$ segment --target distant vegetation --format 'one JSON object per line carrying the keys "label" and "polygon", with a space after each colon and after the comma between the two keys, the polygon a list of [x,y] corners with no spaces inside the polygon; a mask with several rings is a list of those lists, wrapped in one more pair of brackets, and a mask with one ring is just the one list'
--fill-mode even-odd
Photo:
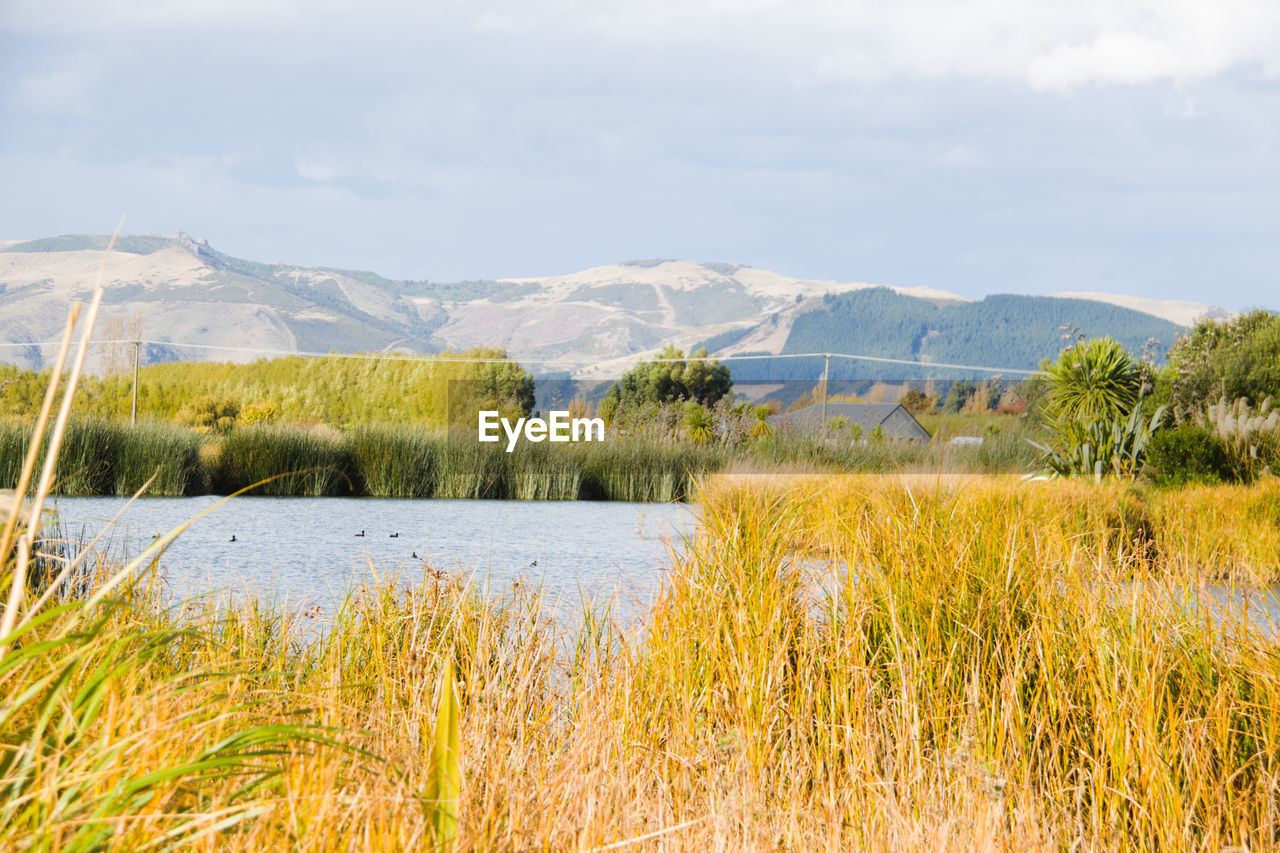
{"label": "distant vegetation", "polygon": [[[730,465],[751,469],[808,466],[816,470],[919,470],[931,467],[987,472],[1046,470],[1069,476],[1140,478],[1171,485],[1187,482],[1250,482],[1280,470],[1280,413],[1268,398],[1280,391],[1280,317],[1260,310],[1226,323],[1206,321],[1173,342],[1169,365],[1157,366],[1149,343],[1138,358],[1120,341],[1055,330],[1050,352],[1069,340],[1056,358],[1042,360],[1043,375],[1017,383],[1008,379],[972,380],[792,382],[763,404],[735,395],[729,367],[699,350],[688,356],[671,346],[626,373],[603,397],[565,396],[557,403],[577,416],[599,414],[608,425],[610,451],[538,447],[508,456],[498,447],[474,453],[475,412],[482,407],[518,417],[535,410],[534,381],[528,372],[493,348],[446,354],[437,362],[395,357],[341,358],[285,357],[248,363],[171,363],[141,369],[138,431],[113,428],[130,417],[130,375],[83,379],[77,410],[83,418],[70,442],[60,490],[84,494],[129,493],[159,465],[163,473],[153,491],[176,494],[231,491],[284,471],[308,471],[264,488],[283,494],[362,494],[428,496],[681,499],[688,494],[690,477]],[[940,438],[927,446],[882,442],[835,422],[821,435],[775,434],[772,413],[818,403],[827,400],[899,401]],[[0,417],[13,421],[0,444],[0,472],[13,465],[23,421],[37,408],[47,375],[0,366]],[[828,300],[835,308],[851,310],[852,297],[895,301],[889,291],[866,291]],[[939,445],[956,434],[982,438],[980,446],[964,450]]]}
{"label": "distant vegetation", "polygon": [[683,351],[669,345],[660,351],[653,361],[640,361],[606,392],[606,401],[612,401],[615,406],[638,406],[651,403],[695,402],[704,406],[712,406],[731,391],[732,381],[729,367],[715,360],[708,360],[706,349],[692,352],[687,358]]}
{"label": "distant vegetation", "polygon": [[1227,321],[1203,320],[1176,342],[1169,354],[1170,370],[1168,374],[1169,398],[1179,416],[1195,411],[1207,401],[1244,399],[1253,406],[1261,406],[1268,397],[1280,400],[1280,315],[1264,310],[1254,310]]}
{"label": "distant vegetation", "polygon": [[1224,323],[1206,320],[1173,344],[1168,365],[1157,369],[1148,348],[1138,361],[1119,343],[1109,338],[1086,339],[1081,332],[1056,360],[1044,361],[1045,375],[1026,384],[1035,403],[1033,410],[1049,429],[1042,464],[1056,474],[1130,479],[1145,477],[1165,485],[1227,481],[1248,483],[1280,473],[1280,415],[1272,397],[1280,388],[1280,316],[1257,310]]}
{"label": "distant vegetation", "polygon": [[[1086,329],[1093,335],[1112,335],[1129,351],[1139,352],[1152,337],[1167,347],[1182,330],[1172,323],[1140,312],[1100,302],[1016,295],[994,295],[977,302],[937,303],[896,293],[888,288],[873,288],[824,296],[822,308],[796,316],[782,353],[830,352],[848,353],[925,362],[944,362],[1034,370],[1046,355],[1058,351],[1063,324]],[[957,377],[955,371],[937,372],[894,365],[832,360],[831,379],[900,378],[910,369],[913,376]],[[821,375],[822,361],[749,361],[734,369],[740,379],[773,379]]]}
{"label": "distant vegetation", "polygon": [[[527,414],[533,407],[533,384],[528,372],[513,362],[479,364],[465,361],[469,358],[506,359],[504,350],[477,348],[464,353],[442,353],[443,361],[431,362],[390,357],[333,359],[293,357],[260,360],[253,363],[181,362],[147,366],[139,372],[139,417],[219,429],[259,423],[324,424],[342,427],[397,424],[433,428],[471,420],[477,407],[497,409],[509,414]],[[120,420],[130,417],[132,376],[125,374],[105,378],[87,377],[81,383],[79,410],[96,417]],[[48,374],[0,365],[0,416],[22,417],[37,410]]]}

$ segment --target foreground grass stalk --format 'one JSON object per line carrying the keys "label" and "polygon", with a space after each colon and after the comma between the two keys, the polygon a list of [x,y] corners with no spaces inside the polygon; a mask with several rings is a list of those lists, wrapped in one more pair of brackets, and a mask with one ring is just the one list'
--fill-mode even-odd
{"label": "foreground grass stalk", "polygon": [[[10,635],[18,618],[26,588],[27,575],[36,533],[39,529],[43,504],[51,489],[56,468],[58,450],[69,418],[75,391],[104,290],[100,287],[95,290],[84,326],[81,342],[63,393],[62,403],[50,437],[40,480],[31,503],[27,523],[20,536],[20,547],[9,578],[9,594],[0,623],[0,662],[7,651]],[[58,360],[57,369],[52,377],[38,425],[19,486],[15,491],[15,506],[5,530],[5,536],[0,545],[0,560],[8,556],[11,526],[21,510],[20,502],[35,462],[38,436],[43,435],[43,425],[48,415],[48,409],[57,393],[58,381],[79,310],[77,304],[72,309]]]}
{"label": "foreground grass stalk", "polygon": [[456,842],[458,829],[458,800],[461,783],[461,758],[458,699],[453,661],[449,657],[444,665],[440,680],[440,694],[437,707],[435,734],[430,757],[430,765],[426,795],[426,809],[433,819],[433,836],[438,845],[452,849]]}

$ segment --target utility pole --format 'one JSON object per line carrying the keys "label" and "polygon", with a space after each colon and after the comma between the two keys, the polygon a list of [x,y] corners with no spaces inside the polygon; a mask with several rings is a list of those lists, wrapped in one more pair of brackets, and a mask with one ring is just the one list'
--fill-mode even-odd
{"label": "utility pole", "polygon": [[830,353],[824,354],[824,368],[822,382],[822,410],[821,414],[822,422],[822,429],[825,433],[827,426],[827,404],[829,375]]}
{"label": "utility pole", "polygon": [[136,425],[138,401],[139,354],[140,348],[140,341],[136,340],[133,343],[133,372],[132,395],[131,418],[131,426]]}

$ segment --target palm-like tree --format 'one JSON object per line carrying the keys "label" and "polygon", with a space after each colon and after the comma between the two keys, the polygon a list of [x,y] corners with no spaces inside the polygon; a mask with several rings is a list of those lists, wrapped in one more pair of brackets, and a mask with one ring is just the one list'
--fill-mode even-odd
{"label": "palm-like tree", "polygon": [[1128,416],[1137,404],[1142,387],[1143,378],[1141,369],[1120,343],[1111,338],[1099,338],[1077,343],[1063,351],[1056,362],[1044,365],[1052,389],[1049,401],[1049,413],[1059,425],[1086,424],[1097,421],[1110,421]]}
{"label": "palm-like tree", "polygon": [[704,442],[712,437],[714,429],[714,421],[710,412],[702,406],[696,403],[690,403],[686,408],[684,423],[687,433],[692,440],[698,443]]}

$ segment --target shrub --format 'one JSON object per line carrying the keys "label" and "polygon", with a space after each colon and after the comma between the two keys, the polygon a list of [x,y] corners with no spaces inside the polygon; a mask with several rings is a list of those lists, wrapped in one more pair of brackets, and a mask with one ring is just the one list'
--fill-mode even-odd
{"label": "shrub", "polygon": [[223,433],[235,428],[240,412],[240,404],[235,400],[207,395],[195,400],[181,410],[178,416],[179,422],[199,430]]}
{"label": "shrub", "polygon": [[1153,470],[1155,482],[1162,485],[1181,485],[1189,483],[1211,484],[1219,481],[1232,479],[1225,445],[1222,439],[1210,428],[1187,423],[1175,427],[1157,431],[1148,443],[1146,463]]}
{"label": "shrub", "polygon": [[1205,422],[1222,439],[1233,477],[1240,482],[1251,482],[1260,475],[1274,473],[1275,467],[1280,460],[1280,410],[1274,409],[1269,396],[1256,411],[1242,397],[1232,404],[1224,398],[1206,407]]}

